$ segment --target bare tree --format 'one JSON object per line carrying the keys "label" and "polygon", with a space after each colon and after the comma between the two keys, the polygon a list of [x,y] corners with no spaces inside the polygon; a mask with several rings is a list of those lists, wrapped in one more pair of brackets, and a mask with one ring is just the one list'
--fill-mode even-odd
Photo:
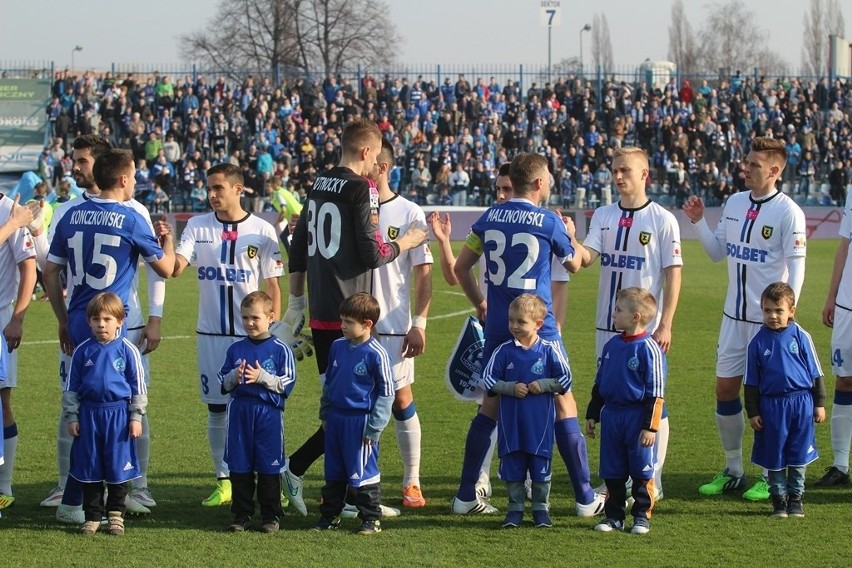
{"label": "bare tree", "polygon": [[611,71],[614,65],[612,45],[609,30],[608,21],[605,14],[601,13],[596,13],[593,18],[592,29],[592,60],[595,66],[607,71]]}
{"label": "bare tree", "polygon": [[837,35],[843,37],[845,36],[845,22],[842,9],[839,0],[828,0],[826,14],[826,27],[829,35]]}
{"label": "bare tree", "polygon": [[698,56],[693,29],[686,17],[682,0],[675,0],[672,6],[671,15],[671,22],[668,29],[669,35],[668,57],[682,73],[690,73],[696,69]]}
{"label": "bare tree", "polygon": [[295,14],[298,41],[303,54],[303,63],[308,69],[312,62],[319,65],[325,73],[337,73],[348,63],[355,59],[368,67],[390,63],[394,58],[396,47],[401,41],[401,37],[387,18],[388,7],[384,2],[371,0],[304,0],[296,3],[303,5],[303,9],[296,9]]}
{"label": "bare tree", "polygon": [[179,37],[180,49],[186,59],[198,61],[218,69],[268,72],[277,68],[287,71],[295,70],[304,73],[338,73],[354,61],[368,65],[391,62],[394,58],[401,37],[387,18],[388,5],[380,0],[222,0],[204,29]]}
{"label": "bare tree", "polygon": [[825,68],[827,49],[823,28],[824,18],[824,0],[811,0],[809,10],[804,14],[803,24],[802,67],[808,75],[820,75]]}
{"label": "bare tree", "polygon": [[771,68],[786,67],[786,63],[776,54],[769,49],[767,40],[768,36],[765,31],[755,26],[750,27],[747,31],[743,30],[744,22],[759,22],[757,15],[747,9],[742,0],[731,0],[725,4],[711,4],[704,25],[699,34],[699,43],[701,47],[699,62],[701,68],[708,71],[719,71],[725,74],[730,74],[737,70],[749,70],[755,68],[762,73],[769,71],[766,66],[771,62]]}
{"label": "bare tree", "polygon": [[843,35],[845,31],[845,24],[842,10],[837,0],[810,0],[810,10],[804,14],[803,29],[802,65],[804,72],[814,76],[822,76],[827,72],[829,44],[829,36],[834,35]]}

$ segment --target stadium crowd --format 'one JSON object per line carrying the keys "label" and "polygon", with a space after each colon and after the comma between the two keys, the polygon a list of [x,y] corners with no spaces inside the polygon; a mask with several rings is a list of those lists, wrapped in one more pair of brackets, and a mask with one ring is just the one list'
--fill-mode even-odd
{"label": "stadium crowd", "polygon": [[736,77],[695,85],[673,78],[664,85],[606,81],[599,93],[595,84],[570,75],[541,86],[533,82],[525,92],[511,79],[501,86],[494,77],[469,82],[462,74],[439,85],[422,78],[364,76],[360,82],[330,75],[322,81],[298,79],[275,86],[268,77],[210,81],[205,77],[123,76],[88,71],[79,76],[57,72],[47,112],[53,141],[44,151],[40,174],[55,185],[72,170],[68,142],[80,134],[102,134],[116,146],[131,149],[137,161],[137,197],[152,210],[207,211],[204,172],[212,165],[226,161],[241,166],[254,197],[248,206],[258,212],[281,200],[270,199],[275,192],[290,191],[302,200],[319,172],[332,167],[339,160],[341,127],[352,115],[372,117],[397,151],[391,186],[419,204],[490,205],[497,168],[521,150],[545,155],[555,182],[554,203],[591,208],[612,198],[612,151],[622,146],[641,146],[651,155],[653,173],[650,190],[663,205],[679,206],[689,194],[700,195],[709,205],[718,205],[744,187],[742,162],[755,136],[785,138],[789,158],[783,186],[800,204],[842,205],[852,169],[852,83],[845,81]]}

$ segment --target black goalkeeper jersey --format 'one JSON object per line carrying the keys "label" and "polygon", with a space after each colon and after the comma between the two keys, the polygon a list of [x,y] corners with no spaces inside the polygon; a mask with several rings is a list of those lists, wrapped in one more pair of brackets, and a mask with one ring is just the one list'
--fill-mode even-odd
{"label": "black goalkeeper jersey", "polygon": [[372,270],[394,260],[400,253],[398,245],[383,241],[378,225],[379,205],[378,191],[373,182],[344,167],[336,167],[317,178],[310,191],[294,233],[290,247],[289,272],[306,272],[310,314],[310,327],[314,329],[340,329],[339,306],[344,299],[358,292],[372,293]]}

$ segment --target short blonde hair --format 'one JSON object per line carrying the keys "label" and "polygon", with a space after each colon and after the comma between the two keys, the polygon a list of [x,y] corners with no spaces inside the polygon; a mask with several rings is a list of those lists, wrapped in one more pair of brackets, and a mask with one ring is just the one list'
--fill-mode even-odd
{"label": "short blonde hair", "polygon": [[121,323],[125,318],[125,308],[121,299],[115,294],[111,292],[102,292],[93,297],[88,304],[86,310],[87,320],[104,313],[112,316]]}
{"label": "short blonde hair", "polygon": [[547,313],[547,306],[544,300],[539,296],[535,294],[526,293],[515,298],[511,303],[509,307],[509,311],[516,311],[523,314],[531,316],[535,320],[543,320]]}
{"label": "short blonde hair", "polygon": [[638,313],[640,316],[640,323],[644,326],[648,324],[655,316],[657,312],[657,302],[653,295],[647,290],[639,287],[628,287],[618,291],[616,295],[616,301],[622,301],[624,306],[632,313]]}
{"label": "short blonde hair", "polygon": [[642,159],[646,166],[650,166],[649,157],[646,151],[642,148],[629,146],[625,146],[617,149],[613,155],[613,160],[622,157],[626,158],[633,157],[638,157]]}

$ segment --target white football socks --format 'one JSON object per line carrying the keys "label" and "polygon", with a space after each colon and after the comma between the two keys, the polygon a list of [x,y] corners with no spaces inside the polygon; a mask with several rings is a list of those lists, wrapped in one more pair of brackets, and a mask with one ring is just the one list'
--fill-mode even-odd
{"label": "white football socks", "polygon": [[850,448],[850,441],[852,441],[852,405],[842,405],[834,403],[832,410],[830,423],[831,441],[832,448],[834,455],[834,467],[845,473],[849,472]]}
{"label": "white football socks", "polygon": [[420,470],[421,444],[421,427],[418,414],[416,413],[405,421],[396,420],[396,435],[403,466],[403,475],[402,484],[404,488],[413,485],[420,486],[419,474]]}
{"label": "white football socks", "polygon": [[666,457],[669,438],[669,419],[667,417],[661,419],[656,435],[655,450],[654,479],[655,490],[658,495],[662,493],[662,472]]}
{"label": "white football socks", "polygon": [[137,457],[140,473],[140,477],[133,481],[133,487],[138,488],[148,488],[148,474],[150,458],[150,436],[148,415],[144,414],[141,421],[142,431],[141,436],[136,439],[136,447]]}
{"label": "white football socks", "polygon": [[726,462],[726,467],[730,475],[737,477],[744,475],[744,469],[742,451],[742,443],[744,432],[744,427],[743,412],[732,415],[724,415],[716,414],[717,427],[722,445],[725,452]]}
{"label": "white football socks", "polygon": [[208,412],[208,439],[214,471],[217,479],[226,478],[230,477],[228,467],[224,460],[227,438],[227,412]]}

